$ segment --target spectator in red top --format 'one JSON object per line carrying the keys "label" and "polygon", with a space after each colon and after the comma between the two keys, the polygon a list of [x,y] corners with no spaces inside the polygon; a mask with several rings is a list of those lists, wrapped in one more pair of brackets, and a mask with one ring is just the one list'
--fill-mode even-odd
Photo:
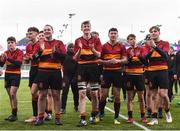
{"label": "spectator in red top", "polygon": [[6,64],[5,77],[5,87],[7,92],[9,96],[11,108],[12,110],[12,114],[7,118],[4,120],[12,121],[16,121],[17,119],[17,96],[16,96],[18,88],[20,84],[21,74],[21,66],[23,59],[23,52],[17,48],[16,47],[16,41],[15,37],[9,37],[7,38],[8,50],[1,54],[0,59],[0,64],[2,67],[5,63]]}

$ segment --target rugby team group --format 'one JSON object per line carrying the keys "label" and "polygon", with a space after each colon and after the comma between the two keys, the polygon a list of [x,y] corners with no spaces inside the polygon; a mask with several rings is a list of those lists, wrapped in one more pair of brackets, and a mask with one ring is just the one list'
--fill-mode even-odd
{"label": "rugby team group", "polygon": [[[79,111],[80,115],[80,120],[77,126],[82,127],[87,125],[86,98],[88,97],[91,102],[91,111],[90,124],[95,124],[103,120],[105,112],[106,100],[109,94],[109,90],[112,86],[114,107],[114,124],[120,124],[119,116],[121,103],[120,96],[120,90],[123,89],[126,93],[123,94],[127,97],[127,107],[128,123],[133,123],[133,105],[132,103],[136,92],[137,94],[139,103],[140,121],[152,126],[158,124],[158,118],[163,118],[162,110],[165,109],[165,118],[167,123],[172,123],[172,117],[170,111],[170,102],[172,99],[172,91],[173,81],[179,79],[180,71],[177,70],[178,58],[180,52],[177,52],[176,57],[174,57],[173,50],[168,42],[160,39],[160,28],[156,26],[152,26],[149,30],[149,33],[142,44],[137,44],[135,33],[127,36],[128,47],[118,41],[118,29],[113,27],[109,29],[108,34],[109,39],[107,43],[101,44],[98,32],[91,32],[91,25],[90,21],[83,21],[81,25],[82,36],[76,39],[74,43],[70,43],[66,45],[61,41],[53,38],[53,26],[46,24],[41,32],[37,27],[29,27],[27,31],[28,44],[27,44],[25,53],[16,47],[16,38],[12,36],[7,38],[7,42],[8,50],[0,55],[0,66],[6,65],[5,70],[5,88],[9,97],[12,112],[13,113],[4,120],[11,121],[17,121],[18,103],[16,95],[20,84],[21,76],[21,67],[22,63],[30,63],[31,67],[29,73],[29,83],[32,99],[32,108],[33,116],[24,121],[30,123],[34,123],[34,125],[42,125],[46,119],[47,120],[52,119],[52,109],[54,112],[55,125],[62,125],[61,114],[66,113],[66,106],[69,87],[72,89],[74,102],[74,111]],[[147,117],[152,119],[148,122]],[[51,108],[53,104],[54,109]]]}

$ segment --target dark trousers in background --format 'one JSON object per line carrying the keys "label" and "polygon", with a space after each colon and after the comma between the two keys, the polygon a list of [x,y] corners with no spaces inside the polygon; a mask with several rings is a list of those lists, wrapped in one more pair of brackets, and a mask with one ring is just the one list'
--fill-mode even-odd
{"label": "dark trousers in background", "polygon": [[77,79],[76,81],[75,78],[72,76],[64,76],[64,80],[65,84],[62,91],[62,97],[61,101],[62,99],[62,103],[61,107],[62,109],[66,109],[67,98],[69,90],[70,86],[73,94],[74,106],[74,107],[78,107],[79,103],[79,95],[77,83]]}
{"label": "dark trousers in background", "polygon": [[180,86],[180,81],[179,80],[175,80],[174,85],[175,90],[175,94],[178,94],[178,89]]}
{"label": "dark trousers in background", "polygon": [[172,101],[173,97],[173,87],[175,80],[174,82],[173,74],[171,73],[169,73],[169,82],[168,95],[170,102]]}

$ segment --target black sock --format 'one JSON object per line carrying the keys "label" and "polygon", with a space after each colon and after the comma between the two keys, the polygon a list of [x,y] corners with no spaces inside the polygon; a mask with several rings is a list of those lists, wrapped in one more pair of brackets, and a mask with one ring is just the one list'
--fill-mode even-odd
{"label": "black sock", "polygon": [[12,114],[15,116],[17,116],[17,108],[13,108],[15,109],[12,109]]}
{"label": "black sock", "polygon": [[48,114],[52,114],[52,110],[48,110],[47,112]]}
{"label": "black sock", "polygon": [[98,115],[98,111],[92,111],[91,114],[92,117],[96,117]]}
{"label": "black sock", "polygon": [[141,118],[144,118],[145,117],[145,113],[141,113]]}
{"label": "black sock", "polygon": [[133,112],[132,111],[128,111],[128,117],[131,118],[132,118],[132,114]]}
{"label": "black sock", "polygon": [[103,101],[99,103],[99,108],[100,114],[104,114],[104,109],[106,104],[106,100]]}
{"label": "black sock", "polygon": [[83,120],[86,120],[86,116],[81,116],[82,121]]}
{"label": "black sock", "polygon": [[93,110],[91,113],[91,117],[95,117],[95,112]]}
{"label": "black sock", "polygon": [[118,118],[120,109],[120,103],[118,103],[114,102],[114,109],[115,113],[114,117],[115,119]]}
{"label": "black sock", "polygon": [[147,110],[148,114],[151,114],[152,112],[152,111],[149,107]]}
{"label": "black sock", "polygon": [[170,111],[170,109],[165,109],[165,111],[166,113]]}
{"label": "black sock", "polygon": [[159,107],[158,109],[158,113],[162,113],[162,107]]}
{"label": "black sock", "polygon": [[152,118],[156,118],[157,120],[157,113],[153,113],[152,116]]}
{"label": "black sock", "polygon": [[32,104],[33,112],[33,116],[38,116],[38,102],[34,100],[32,100]]}

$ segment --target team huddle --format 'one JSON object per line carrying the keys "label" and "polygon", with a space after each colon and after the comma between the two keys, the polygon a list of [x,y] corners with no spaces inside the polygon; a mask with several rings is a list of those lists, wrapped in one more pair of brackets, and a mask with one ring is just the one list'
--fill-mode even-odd
{"label": "team huddle", "polygon": [[[134,94],[137,93],[139,103],[140,121],[149,125],[154,125],[158,124],[158,112],[164,109],[167,124],[172,122],[172,117],[170,111],[170,99],[168,95],[169,83],[168,65],[170,46],[167,41],[160,40],[160,28],[156,26],[152,26],[149,30],[149,34],[142,45],[137,45],[136,40],[136,35],[130,34],[126,37],[130,47],[126,48],[122,43],[118,41],[118,32],[117,28],[110,28],[108,32],[109,41],[102,45],[99,36],[97,32],[91,32],[91,23],[88,21],[83,21],[81,25],[82,36],[76,39],[74,44],[70,43],[67,47],[67,52],[65,46],[62,41],[53,39],[53,27],[50,25],[45,25],[42,32],[35,27],[30,27],[27,31],[28,42],[25,55],[20,49],[16,48],[16,41],[15,37],[7,37],[8,50],[0,55],[0,66],[6,65],[5,76],[5,88],[9,96],[12,112],[12,114],[4,120],[11,121],[17,121],[17,93],[21,78],[21,66],[23,62],[31,64],[29,75],[29,83],[32,99],[32,106],[33,116],[24,121],[32,123],[37,126],[43,124],[45,119],[46,120],[52,119],[52,110],[54,111],[55,125],[62,125],[61,114],[66,113],[66,105],[69,88],[71,86],[74,102],[74,110],[80,112],[80,120],[77,126],[82,127],[87,125],[86,99],[88,97],[91,102],[91,111],[90,124],[95,124],[103,120],[105,113],[106,99],[109,94],[109,89],[112,87],[114,99],[114,124],[120,124],[119,116],[121,104],[120,95],[121,88],[126,89],[127,101],[127,105],[128,123],[133,123],[133,104]],[[151,121],[147,121],[147,117],[151,118]],[[51,108],[54,104],[54,109]],[[145,114],[147,110],[147,116]]]}

